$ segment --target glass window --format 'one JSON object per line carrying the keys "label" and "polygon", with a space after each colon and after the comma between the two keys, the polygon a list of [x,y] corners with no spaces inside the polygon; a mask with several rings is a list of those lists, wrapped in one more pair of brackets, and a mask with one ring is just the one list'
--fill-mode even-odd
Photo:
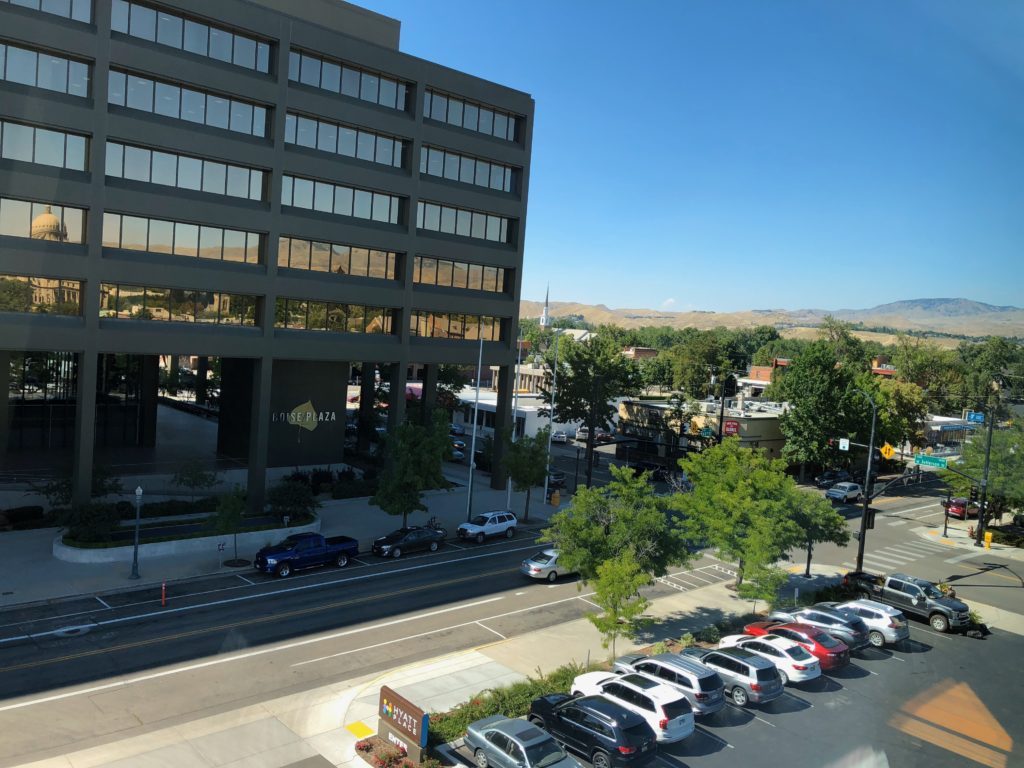
{"label": "glass window", "polygon": [[290,114],[286,114],[286,118],[284,139],[286,143],[296,143],[297,116]]}
{"label": "glass window", "polygon": [[459,181],[472,184],[474,181],[475,168],[483,161],[477,161],[472,158],[462,157],[460,162]]}
{"label": "glass window", "polygon": [[282,177],[282,182],[281,205],[292,205],[293,197],[293,178],[284,174]]}
{"label": "glass window", "polygon": [[229,100],[217,96],[209,95],[207,99],[206,125],[227,129],[229,125],[230,104]]}
{"label": "glass window", "polygon": [[66,156],[65,165],[68,169],[85,171],[86,167],[87,142],[85,137],[73,134],[66,134]]}
{"label": "glass window", "polygon": [[289,51],[289,65],[288,76],[289,80],[298,82],[301,65],[301,54],[295,51]]}
{"label": "glass window", "polygon": [[486,134],[492,134],[494,113],[490,110],[481,108],[479,115],[479,131]]}
{"label": "glass window", "polygon": [[435,120],[444,121],[446,120],[447,105],[448,101],[447,97],[434,93],[431,102],[431,112],[430,117]]}
{"label": "glass window", "polygon": [[464,105],[462,101],[453,99],[449,102],[448,121],[451,125],[461,126],[463,121]]}
{"label": "glass window", "polygon": [[249,170],[236,166],[227,166],[227,184],[226,193],[231,196],[245,198],[249,197]]}
{"label": "glass window", "polygon": [[471,237],[484,239],[486,234],[486,216],[483,214],[474,212],[472,214]]}
{"label": "glass window", "polygon": [[68,66],[68,78],[67,93],[79,97],[87,97],[89,92],[89,66],[83,63],[74,61],[69,61]]}
{"label": "glass window", "polygon": [[303,54],[301,58],[301,62],[300,83],[308,85],[318,87],[320,82],[321,60]]}
{"label": "glass window", "polygon": [[64,225],[67,231],[67,242],[74,243],[80,243],[84,242],[85,231],[84,229],[85,219],[83,210],[69,207],[63,207],[61,217]]}
{"label": "glass window", "polygon": [[425,207],[424,228],[433,231],[438,231],[440,227],[440,217],[441,207],[435,204],[427,203]]}
{"label": "glass window", "polygon": [[479,117],[479,109],[477,106],[466,103],[463,116],[463,127],[473,130],[477,130]]}
{"label": "glass window", "polygon": [[255,264],[260,263],[260,257],[262,236],[258,233],[246,233],[246,263],[250,263]]}
{"label": "glass window", "polygon": [[478,162],[476,165],[476,169],[475,184],[482,186],[488,186],[489,182],[490,168],[490,164],[483,162]]}
{"label": "glass window", "polygon": [[348,246],[332,244],[331,249],[331,272],[348,274],[350,270],[350,250]]}
{"label": "glass window", "polygon": [[360,98],[376,103],[379,97],[379,79],[377,76],[364,72],[361,75],[361,81]]}
{"label": "glass window", "polygon": [[296,142],[298,145],[311,148],[316,146],[317,132],[317,121],[301,116],[297,118],[297,127]]}
{"label": "glass window", "polygon": [[129,35],[152,41],[156,39],[156,11],[141,5],[133,4],[130,19]]}
{"label": "glass window", "polygon": [[178,118],[180,114],[180,107],[181,89],[176,86],[158,82],[155,85],[155,113],[175,118]]}
{"label": "glass window", "polygon": [[111,17],[111,27],[113,31],[124,33],[128,33],[129,4],[124,0],[112,0]]}
{"label": "glass window", "polygon": [[314,185],[312,181],[304,179],[294,178],[294,184],[293,205],[297,207],[308,209],[312,209],[313,205],[313,197]]}
{"label": "glass window", "polygon": [[472,290],[482,290],[483,267],[480,265],[470,264],[466,266],[466,288]]}
{"label": "glass window", "polygon": [[209,28],[209,57],[230,63],[232,60],[232,50],[233,34],[213,27]]}
{"label": "glass window", "polygon": [[486,266],[483,270],[483,289],[498,292],[505,290],[502,284],[502,278],[504,270],[494,267]]}
{"label": "glass window", "polygon": [[182,223],[175,223],[174,254],[194,257],[198,255],[199,230],[199,225]]}
{"label": "glass window", "polygon": [[397,91],[396,108],[407,112],[407,87],[405,83],[399,82],[397,86]]}
{"label": "glass window", "polygon": [[335,198],[333,210],[335,214],[350,216],[353,210],[353,199],[354,197],[352,189],[344,186],[336,186],[334,192]]}
{"label": "glass window", "polygon": [[20,237],[26,237],[30,235],[30,224],[32,219],[31,202],[8,199],[0,199],[0,235],[6,235]]}
{"label": "glass window", "polygon": [[348,67],[343,67],[342,73],[341,94],[358,98],[360,85],[360,73]]}
{"label": "glass window", "polygon": [[203,124],[206,122],[206,98],[204,94],[188,89],[181,89],[181,118],[193,122]]}
{"label": "glass window", "polygon": [[375,161],[384,164],[391,165],[393,161],[394,149],[394,140],[384,137],[377,137],[376,144],[376,148]]}
{"label": "glass window", "polygon": [[209,28],[205,25],[185,19],[184,24],[184,50],[204,56],[208,55]]}
{"label": "glass window", "polygon": [[452,287],[463,289],[467,289],[468,271],[469,264],[459,262],[453,262],[452,281]]}
{"label": "glass window", "polygon": [[145,250],[147,246],[148,236],[148,220],[140,217],[128,216],[122,216],[121,247],[126,249],[141,250]]}
{"label": "glass window", "polygon": [[37,83],[38,87],[61,92],[67,92],[68,60],[63,58],[44,54],[38,54],[38,72]]}
{"label": "glass window", "polygon": [[322,182],[315,182],[314,197],[314,203],[313,208],[318,211],[330,213],[333,212],[333,185]]}
{"label": "glass window", "polygon": [[335,153],[337,149],[337,137],[338,131],[337,126],[324,122],[320,122],[317,137],[317,148],[324,151]]}
{"label": "glass window", "polygon": [[149,223],[149,234],[147,250],[160,253],[172,253],[174,226],[173,222],[168,221],[151,219]]}
{"label": "glass window", "polygon": [[37,55],[34,51],[30,51],[7,45],[6,80],[13,82],[32,86],[36,86],[37,68]]}
{"label": "glass window", "polygon": [[437,267],[436,284],[440,286],[448,287],[452,285],[453,269],[453,265],[451,261],[445,260],[437,260]]}
{"label": "glass window", "polygon": [[452,153],[445,153],[443,177],[452,180],[458,180],[459,176],[459,156]]}
{"label": "glass window", "polygon": [[325,89],[336,93],[340,91],[341,77],[341,69],[340,65],[330,62],[324,61],[322,65],[320,86]]}
{"label": "glass window", "polygon": [[269,44],[262,42],[257,42],[257,56],[256,69],[261,72],[269,72],[269,62],[270,48]]}
{"label": "glass window", "polygon": [[2,139],[2,158],[32,162],[34,157],[33,148],[34,128],[14,123],[4,123]]}
{"label": "glass window", "polygon": [[161,12],[159,12],[157,22],[157,41],[162,44],[170,46],[178,49],[182,48],[183,30],[183,21],[180,17]]}
{"label": "glass window", "polygon": [[120,233],[121,215],[110,213],[105,212],[103,217],[102,246],[116,248],[120,246]]}
{"label": "glass window", "polygon": [[222,257],[224,261],[243,263],[246,261],[246,233],[242,231],[232,230],[227,229],[223,231],[223,248]]}
{"label": "glass window", "polygon": [[124,178],[146,182],[150,181],[150,150],[127,146],[124,149]]}
{"label": "glass window", "polygon": [[496,190],[501,191],[504,185],[504,167],[496,165],[491,165],[490,182],[490,188]]}
{"label": "glass window", "polygon": [[230,130],[243,133],[251,134],[253,129],[253,109],[252,105],[242,102],[236,101],[231,101]]}
{"label": "glass window", "polygon": [[263,172],[258,170],[249,170],[249,198],[253,200],[264,200],[264,191]]}
{"label": "glass window", "polygon": [[290,258],[289,267],[299,269],[309,269],[310,257],[310,242],[305,240],[295,239],[290,240]]}
{"label": "glass window", "polygon": [[369,250],[364,248],[355,248],[354,246],[351,250],[351,259],[350,274],[357,276],[367,276],[369,272]]}
{"label": "glass window", "polygon": [[471,234],[471,223],[472,215],[470,211],[460,209],[457,211],[456,230],[457,235],[469,237]]}
{"label": "glass window", "polygon": [[125,102],[126,86],[126,75],[120,72],[110,71],[108,79],[108,102],[117,105],[124,106]]}
{"label": "glass window", "polygon": [[341,127],[339,133],[339,141],[338,152],[343,155],[350,157],[356,157],[357,137],[357,131],[349,128]]}
{"label": "glass window", "polygon": [[357,153],[356,156],[360,159],[370,161],[374,161],[375,145],[375,139],[374,135],[366,132],[360,131],[358,135]]}
{"label": "glass window", "polygon": [[397,95],[397,82],[388,78],[380,78],[380,84],[379,103],[385,106],[395,108]]}
{"label": "glass window", "polygon": [[456,220],[456,210],[449,207],[443,207],[441,213],[440,231],[444,233],[455,234]]}
{"label": "glass window", "polygon": [[253,106],[253,114],[252,135],[261,138],[265,136],[267,120],[267,113],[266,108],[259,106]]}
{"label": "glass window", "polygon": [[197,158],[179,157],[177,166],[177,185],[182,188],[194,190],[202,190],[202,181],[203,161]]}
{"label": "glass window", "polygon": [[493,241],[500,241],[501,239],[500,221],[498,217],[487,215],[487,222],[486,239]]}
{"label": "glass window", "polygon": [[152,154],[152,161],[151,178],[153,183],[161,184],[171,186],[177,186],[177,166],[178,156],[168,153],[154,151]]}
{"label": "glass window", "polygon": [[126,105],[131,108],[147,111],[153,111],[153,82],[149,80],[135,76],[129,75],[127,78],[127,92]]}
{"label": "glass window", "polygon": [[315,271],[328,272],[330,268],[331,249],[330,244],[322,242],[312,242],[311,251],[310,268]]}
{"label": "glass window", "polygon": [[223,230],[215,227],[201,226],[199,238],[199,257],[209,259],[217,260],[221,259],[223,243]]}
{"label": "glass window", "polygon": [[427,171],[430,175],[443,176],[445,153],[441,150],[433,148],[429,148],[428,153],[428,158]]}
{"label": "glass window", "polygon": [[224,164],[210,161],[204,161],[203,166],[203,178],[202,191],[218,194],[224,194],[226,182],[226,167]]}
{"label": "glass window", "polygon": [[235,65],[241,66],[250,69],[256,69],[256,41],[245,37],[236,35],[234,38],[234,47],[232,61]]}
{"label": "glass window", "polygon": [[372,204],[372,221],[389,222],[391,219],[390,214],[391,196],[378,193],[374,193]]}
{"label": "glass window", "polygon": [[371,218],[372,204],[372,193],[364,190],[354,190],[353,216],[358,218],[367,219]]}
{"label": "glass window", "polygon": [[508,130],[508,118],[505,114],[496,112],[494,116],[494,135],[505,140]]}
{"label": "glass window", "polygon": [[145,299],[145,307],[143,319],[165,320],[169,319],[168,303],[169,295],[169,290],[165,288],[159,288],[147,287],[144,289]]}

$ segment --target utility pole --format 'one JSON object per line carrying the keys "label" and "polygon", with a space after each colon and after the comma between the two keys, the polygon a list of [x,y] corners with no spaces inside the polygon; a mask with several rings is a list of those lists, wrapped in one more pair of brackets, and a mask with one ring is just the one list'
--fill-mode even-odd
{"label": "utility pole", "polygon": [[861,521],[856,562],[856,571],[863,571],[863,564],[867,527],[871,496],[869,491],[873,458],[875,428],[877,413],[877,409],[873,399],[870,395],[862,390],[858,389],[856,391],[867,398],[872,410],[872,418],[866,465],[867,464],[862,496],[863,500]]}
{"label": "utility pole", "polygon": [[[975,547],[984,547],[984,530],[986,521],[987,505],[987,489],[990,466],[990,455],[996,407],[990,407],[986,416],[988,420],[985,456],[981,481],[979,519],[976,530]],[[998,392],[998,385],[993,382],[993,386]],[[965,520],[968,515],[965,510]]]}
{"label": "utility pole", "polygon": [[547,463],[545,472],[544,493],[544,503],[546,504],[548,500],[548,495],[551,464],[551,450],[552,440],[553,418],[556,400],[557,388],[558,358],[558,342],[559,340],[558,329],[553,327],[552,329],[555,335],[554,346],[554,358],[552,378],[551,400],[549,414],[549,427],[547,445]]}

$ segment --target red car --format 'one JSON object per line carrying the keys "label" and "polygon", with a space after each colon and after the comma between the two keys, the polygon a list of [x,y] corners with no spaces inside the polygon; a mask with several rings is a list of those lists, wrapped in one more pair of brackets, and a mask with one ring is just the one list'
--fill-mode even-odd
{"label": "red car", "polygon": [[977,505],[971,503],[967,498],[961,497],[954,497],[947,500],[943,500],[942,505],[946,510],[946,514],[951,517],[965,520],[969,517],[978,517],[979,509]]}
{"label": "red car", "polygon": [[794,641],[818,659],[823,671],[834,671],[847,665],[851,659],[848,646],[823,630],[805,624],[770,621],[759,621],[747,625],[744,629],[744,633],[759,636],[770,634]]}

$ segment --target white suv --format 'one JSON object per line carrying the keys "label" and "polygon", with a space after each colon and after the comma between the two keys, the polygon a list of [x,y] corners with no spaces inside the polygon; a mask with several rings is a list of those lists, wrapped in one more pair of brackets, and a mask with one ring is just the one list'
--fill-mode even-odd
{"label": "white suv", "polygon": [[503,535],[507,538],[512,538],[515,534],[515,529],[518,521],[516,515],[510,511],[503,510],[482,513],[475,515],[469,522],[460,524],[457,530],[457,536],[462,539],[472,539],[481,544],[488,537],[499,536]]}
{"label": "white suv", "polygon": [[685,739],[694,732],[695,726],[693,711],[687,698],[674,688],[644,675],[636,674],[619,675],[606,672],[593,672],[576,676],[571,689],[574,695],[600,695],[642,716],[654,731],[658,742],[669,743]]}
{"label": "white suv", "polygon": [[769,634],[763,636],[733,635],[722,638],[718,648],[738,647],[765,658],[776,666],[784,686],[790,682],[803,682],[818,678],[821,674],[820,664],[816,658],[794,641]]}

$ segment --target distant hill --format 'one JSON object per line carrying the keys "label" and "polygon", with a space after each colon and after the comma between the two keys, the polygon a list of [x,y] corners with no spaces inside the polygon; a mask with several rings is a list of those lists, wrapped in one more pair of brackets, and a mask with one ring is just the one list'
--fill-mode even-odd
{"label": "distant hill", "polygon": [[[1024,338],[1024,309],[1010,306],[996,306],[963,298],[927,298],[894,302],[866,309],[843,309],[831,311],[818,309],[755,309],[738,312],[722,313],[707,311],[676,312],[648,309],[613,309],[606,306],[566,302],[551,303],[550,313],[555,316],[578,315],[593,324],[609,323],[627,328],[647,326],[693,327],[703,329],[718,327],[737,328],[772,325],[780,329],[815,327],[828,315],[870,328],[888,328],[906,331],[946,333],[967,336],[995,335]],[[539,317],[543,308],[543,303],[523,300],[520,314],[524,317]]]}

